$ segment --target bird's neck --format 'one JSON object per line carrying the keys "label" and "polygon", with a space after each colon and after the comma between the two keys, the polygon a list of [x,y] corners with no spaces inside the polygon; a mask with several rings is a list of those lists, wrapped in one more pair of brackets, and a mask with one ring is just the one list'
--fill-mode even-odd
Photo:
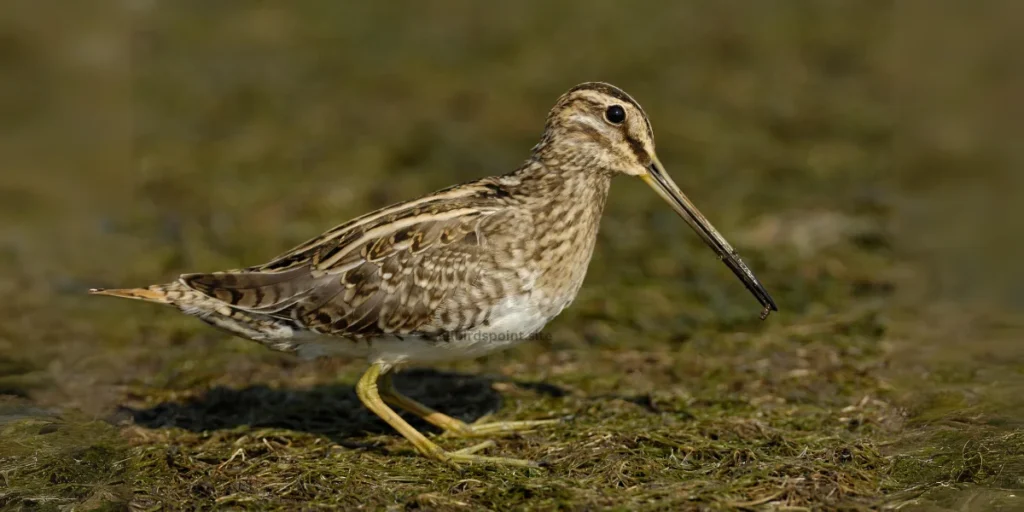
{"label": "bird's neck", "polygon": [[530,261],[549,263],[539,267],[534,285],[552,299],[552,314],[556,314],[572,300],[580,288],[595,246],[602,215],[613,174],[596,169],[576,166],[561,160],[532,158],[524,166],[514,173],[505,177],[510,182],[515,182],[513,196],[519,198],[523,207],[530,212],[531,225],[523,229],[535,230],[528,237],[533,241],[528,250],[533,251]]}
{"label": "bird's neck", "polygon": [[513,194],[519,198],[523,206],[530,211],[534,223],[544,231],[537,234],[545,243],[542,250],[558,250],[557,246],[572,247],[582,251],[581,257],[589,260],[609,191],[612,173],[596,168],[589,168],[579,164],[579,160],[568,160],[561,156],[545,157],[536,153],[525,165],[507,177],[516,182]]}
{"label": "bird's neck", "polygon": [[515,188],[517,195],[542,208],[552,207],[559,204],[559,210],[570,210],[585,216],[600,216],[608,195],[612,173],[593,167],[587,167],[586,162],[560,160],[556,158],[539,158],[535,156],[508,177],[516,182]]}
{"label": "bird's neck", "polygon": [[592,201],[599,198],[596,202],[602,206],[607,195],[611,177],[615,174],[599,159],[600,151],[594,151],[584,143],[563,137],[555,138],[548,129],[537,145],[532,149],[530,158],[512,175],[521,180],[521,188],[524,193],[537,197],[564,201],[568,198],[580,201],[584,199]]}

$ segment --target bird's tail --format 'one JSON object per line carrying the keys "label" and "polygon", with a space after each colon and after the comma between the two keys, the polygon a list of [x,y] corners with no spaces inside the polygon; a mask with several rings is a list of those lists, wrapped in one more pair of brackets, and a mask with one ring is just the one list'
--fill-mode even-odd
{"label": "bird's tail", "polygon": [[178,282],[173,283],[154,285],[144,288],[108,289],[94,288],[89,290],[89,294],[111,296],[164,304],[175,304],[181,297],[188,288]]}

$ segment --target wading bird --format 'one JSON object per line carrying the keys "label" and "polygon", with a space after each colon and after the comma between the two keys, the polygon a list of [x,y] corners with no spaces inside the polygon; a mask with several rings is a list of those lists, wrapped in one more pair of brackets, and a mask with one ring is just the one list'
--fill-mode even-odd
{"label": "wading bird", "polygon": [[275,349],[307,356],[365,357],[371,365],[355,388],[362,403],[408,439],[422,455],[447,463],[494,463],[533,465],[531,461],[477,455],[489,442],[457,451],[445,451],[407,423],[390,406],[403,409],[452,434],[470,437],[531,429],[557,420],[465,424],[400,394],[391,383],[391,372],[401,365],[477,357],[510,346],[538,332],[574,300],[587,272],[612,178],[622,175],[641,177],[696,231],[762,304],[762,319],[778,307],[734,250],[671,180],[656,155],[652,127],[641,106],[623,91],[606,83],[579,84],[560,97],[547,118],[544,134],[523,165],[511,173],[462,184],[369,213],[337,227],[259,266],[222,272],[186,274],[174,282],[135,289],[92,289],[91,293],[169,304],[216,327]]}

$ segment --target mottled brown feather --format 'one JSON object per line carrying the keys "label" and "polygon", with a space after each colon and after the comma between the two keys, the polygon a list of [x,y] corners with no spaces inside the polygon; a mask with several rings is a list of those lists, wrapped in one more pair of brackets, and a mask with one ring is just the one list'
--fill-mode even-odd
{"label": "mottled brown feather", "polygon": [[433,315],[453,289],[466,286],[480,271],[481,250],[476,233],[481,219],[499,213],[511,196],[500,185],[488,179],[449,188],[431,195],[433,200],[388,206],[386,215],[368,215],[338,227],[285,253],[266,264],[238,271],[183,275],[180,282],[201,293],[243,311],[295,323],[314,332],[352,338],[370,338],[390,334],[413,334],[429,337],[440,332],[472,326],[447,324]]}

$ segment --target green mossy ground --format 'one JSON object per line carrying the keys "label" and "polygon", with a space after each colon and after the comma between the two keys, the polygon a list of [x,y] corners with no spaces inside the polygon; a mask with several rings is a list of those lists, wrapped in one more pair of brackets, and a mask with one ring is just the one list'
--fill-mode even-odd
{"label": "green mossy ground", "polygon": [[[985,181],[987,154],[965,134],[956,156],[928,136],[897,152],[897,91],[916,80],[894,71],[893,23],[901,15],[887,2],[675,2],[626,8],[617,3],[535,1],[499,7],[459,2],[428,6],[409,1],[343,7],[339,4],[141,3],[130,12],[74,11],[0,38],[0,58],[15,78],[64,77],[61,88],[25,88],[3,127],[8,132],[39,130],[32,117],[59,116],[44,105],[74,105],[79,119],[62,151],[12,156],[0,185],[0,376],[0,508],[33,510],[326,509],[526,510],[833,509],[873,508],[1011,510],[1024,500],[1024,355],[1012,317],[946,292],[944,247],[971,243],[940,219],[947,194],[964,192],[964,174]],[[742,253],[783,309],[761,323],[756,302],[671,211],[640,183],[616,181],[587,283],[574,305],[545,330],[551,337],[479,360],[403,371],[395,382],[412,396],[464,420],[566,418],[562,425],[499,440],[490,453],[546,461],[546,469],[471,467],[458,471],[431,463],[359,405],[352,386],[366,364],[340,360],[303,362],[224,335],[166,308],[84,296],[88,287],[148,284],[188,272],[255,264],[359,213],[460,181],[511,170],[525,157],[554,98],[577,82],[597,79],[618,83],[643,103],[654,124],[661,159],[695,202]],[[456,450],[468,441],[440,438],[440,445]]]}

